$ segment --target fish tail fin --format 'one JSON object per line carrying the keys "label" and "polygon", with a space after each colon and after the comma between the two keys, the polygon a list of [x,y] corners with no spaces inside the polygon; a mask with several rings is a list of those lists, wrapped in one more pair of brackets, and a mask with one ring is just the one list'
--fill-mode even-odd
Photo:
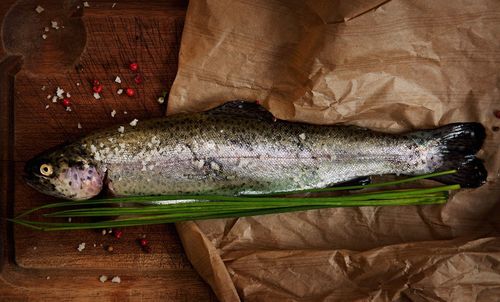
{"label": "fish tail fin", "polygon": [[457,173],[433,178],[436,180],[448,184],[459,184],[463,187],[468,188],[473,188],[478,187],[486,182],[487,172],[482,161],[474,155],[481,149],[485,136],[485,128],[479,123],[470,122],[472,123],[457,123],[451,124],[429,131],[417,132],[413,134],[418,136],[427,135],[431,135],[428,138],[437,150],[440,155],[439,165],[434,170],[441,171],[457,169]]}

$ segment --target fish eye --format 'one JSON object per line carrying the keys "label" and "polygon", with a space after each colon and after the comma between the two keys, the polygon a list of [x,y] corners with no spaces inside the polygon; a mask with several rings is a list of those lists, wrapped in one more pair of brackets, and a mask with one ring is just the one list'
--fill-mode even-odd
{"label": "fish eye", "polygon": [[49,164],[42,164],[40,167],[40,173],[45,176],[49,176],[52,175],[53,171],[53,169],[51,165]]}

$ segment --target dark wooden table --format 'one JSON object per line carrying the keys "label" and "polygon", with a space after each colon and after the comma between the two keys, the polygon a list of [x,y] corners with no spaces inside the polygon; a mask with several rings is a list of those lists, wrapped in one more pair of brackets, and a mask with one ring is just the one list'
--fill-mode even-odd
{"label": "dark wooden table", "polygon": [[[88,1],[90,8],[77,1],[19,1],[5,0],[0,3],[1,37],[3,42],[0,47],[0,96],[1,208],[1,247],[0,301],[86,301],[93,299],[100,301],[214,301],[215,297],[210,289],[196,273],[186,258],[173,225],[163,225],[123,229],[123,238],[117,239],[110,235],[102,235],[100,230],[92,231],[38,232],[6,222],[5,218],[25,210],[55,200],[30,189],[22,180],[22,169],[25,161],[40,151],[109,125],[129,122],[135,118],[140,120],[163,115],[166,105],[156,102],[163,90],[168,90],[175,77],[180,40],[187,3],[183,1],[106,1]],[[71,112],[67,112],[60,102],[54,104],[47,96],[53,96],[58,86],[71,94]],[[100,101],[93,98],[91,81],[98,79],[104,86]],[[152,250],[151,254],[142,252],[136,240],[144,234],[148,237]],[[129,62],[137,62],[143,82],[137,85],[134,80],[135,74],[128,69]],[[121,277],[121,283],[99,282],[100,275]],[[118,95],[115,90],[129,87],[135,89],[136,96]],[[87,247],[80,252],[76,248],[83,241]],[[35,10],[38,4],[46,10],[38,14]],[[52,28],[51,21],[56,21],[59,29]],[[116,76],[120,76],[122,84],[115,83]],[[111,244],[113,252],[105,250]],[[117,116],[110,117],[114,109]]]}

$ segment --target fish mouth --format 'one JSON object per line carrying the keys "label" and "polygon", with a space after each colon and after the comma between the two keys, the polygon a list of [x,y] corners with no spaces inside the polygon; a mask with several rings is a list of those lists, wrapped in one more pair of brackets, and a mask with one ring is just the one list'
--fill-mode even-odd
{"label": "fish mouth", "polygon": [[41,181],[40,177],[33,175],[28,174],[24,174],[22,177],[26,184],[30,187],[41,193],[52,196],[57,197],[63,197],[62,195],[58,194],[58,193],[53,185],[49,183],[45,183]]}

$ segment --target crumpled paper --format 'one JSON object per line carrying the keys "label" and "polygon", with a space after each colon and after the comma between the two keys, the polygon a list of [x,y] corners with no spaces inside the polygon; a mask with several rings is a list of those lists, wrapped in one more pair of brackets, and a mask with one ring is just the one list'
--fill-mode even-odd
{"label": "crumpled paper", "polygon": [[342,208],[242,218],[178,223],[177,228],[190,261],[222,301],[493,301],[500,296],[500,132],[491,130],[500,123],[492,112],[500,109],[500,2],[496,0],[458,1],[363,1],[192,0],[189,4],[181,45],[178,74],[169,96],[168,114],[205,110],[234,99],[257,100],[280,119],[320,124],[346,123],[392,132],[432,127],[453,122],[479,121],[487,128],[487,138],[479,156],[484,159],[489,174],[487,183],[478,189],[461,191],[451,197],[446,205],[391,207]]}

